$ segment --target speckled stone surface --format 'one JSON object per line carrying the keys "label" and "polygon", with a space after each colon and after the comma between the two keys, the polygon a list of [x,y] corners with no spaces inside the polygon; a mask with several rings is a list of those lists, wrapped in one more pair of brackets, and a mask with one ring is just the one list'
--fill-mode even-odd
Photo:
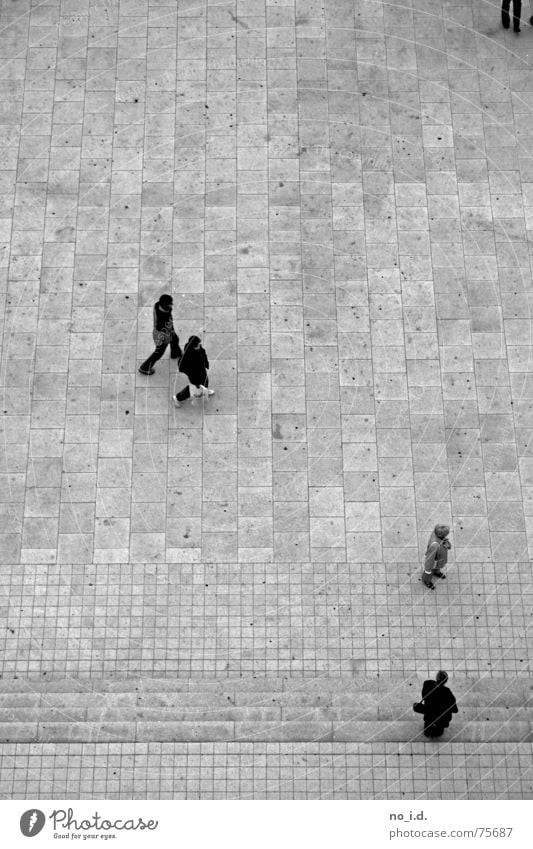
{"label": "speckled stone surface", "polygon": [[[500,29],[492,6],[419,1],[396,7],[377,2],[240,0],[180,5],[140,0],[101,4],[80,0],[2,6],[1,173],[2,440],[0,557],[4,563],[400,562],[417,560],[436,519],[452,523],[456,561],[526,562],[532,556],[531,347],[531,273],[528,242],[533,180],[529,140],[529,27],[518,38]],[[182,340],[200,332],[211,360],[212,401],[175,410],[169,398],[183,379],[166,355],[150,379],[136,372],[151,347],[151,306],[161,292],[173,292],[175,325]]]}

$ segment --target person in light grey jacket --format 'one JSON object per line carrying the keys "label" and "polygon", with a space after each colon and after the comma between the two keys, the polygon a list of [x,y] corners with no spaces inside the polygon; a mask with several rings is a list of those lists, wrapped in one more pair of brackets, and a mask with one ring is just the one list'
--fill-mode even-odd
{"label": "person in light grey jacket", "polygon": [[449,527],[445,525],[437,524],[430,536],[425,554],[424,568],[422,579],[424,584],[431,590],[435,589],[432,578],[434,577],[445,579],[446,575],[441,571],[447,565],[448,552],[451,548],[451,544],[447,538],[450,531]]}

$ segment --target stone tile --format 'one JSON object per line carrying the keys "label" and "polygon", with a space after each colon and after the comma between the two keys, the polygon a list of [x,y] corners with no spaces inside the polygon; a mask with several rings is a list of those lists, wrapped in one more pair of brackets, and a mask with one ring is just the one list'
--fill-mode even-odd
{"label": "stone tile", "polygon": [[491,532],[490,539],[492,552],[492,556],[495,562],[524,561],[528,559],[528,549],[526,537],[525,533],[501,532]]}
{"label": "stone tile", "polygon": [[414,517],[406,516],[401,516],[397,517],[388,517],[383,523],[382,533],[383,547],[395,550],[406,547],[417,548],[417,543],[416,522]]}
{"label": "stone tile", "polygon": [[344,549],[345,545],[345,525],[344,518],[316,517],[310,518],[310,530],[311,546],[314,548],[334,548],[339,547]]}
{"label": "stone tile", "polygon": [[165,533],[146,533],[136,532],[131,534],[130,539],[130,553],[131,561],[140,563],[157,562],[164,562],[165,556]]}
{"label": "stone tile", "polygon": [[355,533],[347,533],[347,557],[349,562],[356,563],[364,563],[381,562],[382,558],[381,538],[381,534],[375,533],[353,532]]}
{"label": "stone tile", "polygon": [[452,505],[455,513],[458,515],[468,516],[473,515],[481,516],[487,514],[487,504],[484,486],[452,486],[451,491]]}
{"label": "stone tile", "polygon": [[521,502],[488,502],[488,513],[489,527],[491,531],[512,532],[518,533],[525,530],[524,515],[524,509]]}
{"label": "stone tile", "polygon": [[343,487],[325,486],[327,487],[312,487],[309,492],[309,515],[313,517],[326,516],[344,516]]}
{"label": "stone tile", "polygon": [[2,563],[7,564],[18,563],[20,558],[21,544],[21,533],[2,533],[0,536],[0,558]]}
{"label": "stone tile", "polygon": [[204,558],[207,562],[231,562],[236,560],[238,547],[237,532],[204,532],[202,535],[202,550]]}
{"label": "stone tile", "polygon": [[275,501],[302,501],[306,502],[308,499],[308,477],[307,470],[301,471],[274,471],[272,479],[273,481],[273,497]]}
{"label": "stone tile", "polygon": [[381,530],[380,505],[378,502],[372,502],[347,502],[345,506],[346,526],[347,533],[356,533],[375,532]]}
{"label": "stone tile", "polygon": [[95,523],[94,542],[96,549],[117,549],[128,550],[129,546],[130,522],[130,518],[97,518]]}
{"label": "stone tile", "polygon": [[308,533],[294,532],[295,533],[274,532],[274,556],[277,561],[305,562],[309,560],[310,552],[310,542]]}
{"label": "stone tile", "polygon": [[73,564],[91,563],[93,547],[93,535],[81,533],[60,533],[58,540],[58,555],[57,559],[58,563]]}
{"label": "stone tile", "polygon": [[59,523],[59,533],[64,534],[86,534],[90,535],[94,532],[95,520],[95,506],[92,502],[62,503],[59,510],[59,498],[58,501]]}
{"label": "stone tile", "polygon": [[272,550],[273,536],[273,520],[269,517],[240,517],[238,520],[238,527],[239,541],[241,548],[261,549]]}
{"label": "stone tile", "polygon": [[485,484],[487,501],[516,501],[521,499],[521,490],[519,477],[517,472],[501,472],[496,471],[485,473]]}

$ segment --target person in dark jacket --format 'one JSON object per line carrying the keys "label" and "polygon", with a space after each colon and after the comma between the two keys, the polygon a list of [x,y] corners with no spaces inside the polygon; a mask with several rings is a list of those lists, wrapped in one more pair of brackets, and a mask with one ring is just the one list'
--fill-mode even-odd
{"label": "person in dark jacket", "polygon": [[[520,32],[521,0],[513,0],[513,27],[515,34]],[[511,0],[502,0],[502,9],[501,13],[502,17],[502,26],[507,29],[510,27],[510,4]]]}
{"label": "person in dark jacket", "polygon": [[453,714],[458,712],[455,697],[449,688],[445,686],[449,678],[445,671],[440,670],[436,676],[436,680],[426,680],[423,685],[422,692],[422,701],[413,705],[415,712],[424,714],[424,736],[432,738],[440,737],[445,729],[449,726]]}
{"label": "person in dark jacket", "polygon": [[206,353],[201,344],[200,338],[196,336],[191,336],[185,346],[184,352],[179,362],[178,370],[187,376],[189,382],[180,392],[173,396],[174,403],[176,407],[180,407],[182,402],[191,396],[191,385],[193,388],[193,395],[197,396],[206,395],[213,395],[214,391],[208,388],[208,376],[209,362]]}
{"label": "person in dark jacket", "polygon": [[448,552],[451,548],[451,544],[447,538],[450,531],[449,526],[437,524],[430,536],[425,554],[424,569],[422,578],[423,582],[428,588],[433,590],[435,587],[432,580],[433,576],[443,579],[447,576],[442,572],[442,568],[447,564]]}
{"label": "person in dark jacket", "polygon": [[162,357],[169,344],[171,348],[171,358],[178,359],[183,355],[179,343],[179,338],[174,330],[172,312],[173,298],[167,294],[162,294],[158,302],[154,303],[153,314],[153,338],[156,346],[154,352],[143,362],[139,368],[139,372],[144,375],[152,375],[154,371],[153,365]]}

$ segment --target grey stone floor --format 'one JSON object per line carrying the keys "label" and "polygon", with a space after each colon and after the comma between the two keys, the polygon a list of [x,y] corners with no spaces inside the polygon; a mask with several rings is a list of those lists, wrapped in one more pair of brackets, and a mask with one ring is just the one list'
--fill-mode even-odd
{"label": "grey stone floor", "polygon": [[363,744],[158,744],[136,745],[127,744],[62,744],[27,747],[12,745],[7,747],[0,769],[0,784],[9,798],[87,798],[89,787],[91,798],[188,799],[479,799],[516,799],[520,794],[533,798],[532,744],[501,743],[483,747],[473,744],[449,743],[446,752],[428,753],[425,745]]}
{"label": "grey stone floor", "polygon": [[[498,4],[445,0],[277,0],[172,0],[3,0],[0,13],[0,311],[1,315],[0,550],[5,675],[122,674],[128,669],[170,674],[189,656],[189,675],[218,675],[230,644],[232,663],[246,674],[432,673],[441,664],[467,675],[530,675],[533,532],[533,417],[531,235],[533,200],[533,30],[524,23],[521,35],[501,29]],[[182,380],[167,354],[150,379],[136,372],[151,349],[151,305],[162,292],[173,292],[175,324],[182,341],[199,332],[211,360],[212,401],[175,410],[170,397]],[[431,596],[422,592],[418,572],[427,537],[436,520],[450,523],[453,558],[448,580]],[[226,616],[231,643],[217,642],[217,616]],[[524,771],[512,776],[516,795],[531,793]],[[261,634],[251,636],[245,625],[254,609]],[[458,755],[456,779],[466,781],[467,770]],[[183,631],[172,631],[177,607]],[[274,649],[264,640],[275,631]]]}

